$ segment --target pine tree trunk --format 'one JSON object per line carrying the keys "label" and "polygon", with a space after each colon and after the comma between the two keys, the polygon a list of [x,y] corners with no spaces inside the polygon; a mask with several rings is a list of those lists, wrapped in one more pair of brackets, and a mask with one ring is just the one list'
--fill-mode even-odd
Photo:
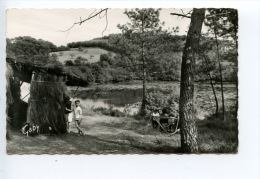
{"label": "pine tree trunk", "polygon": [[[216,94],[216,93],[213,82],[212,77],[210,71],[208,73],[209,78],[213,93],[216,105],[216,108],[215,115],[219,114],[218,113],[219,105],[218,104],[218,100]],[[205,54],[203,54],[203,57],[206,63],[207,67],[208,70],[209,68],[209,63],[207,57],[206,58]]]}
{"label": "pine tree trunk", "polygon": [[[236,112],[238,112],[238,104],[239,106],[238,101],[239,98],[238,93],[238,71],[237,69],[237,74],[236,85],[236,91],[237,95],[236,98],[237,96],[236,101]],[[236,41],[235,39],[236,44],[237,58],[238,61],[238,46],[237,35],[237,31],[235,31],[236,37]],[[238,62],[237,64],[237,68],[238,68]]]}
{"label": "pine tree trunk", "polygon": [[197,141],[197,129],[195,123],[195,118],[193,104],[194,89],[195,63],[195,53],[197,52],[200,39],[202,26],[205,16],[205,9],[193,9],[193,12],[191,16],[191,20],[185,46],[183,51],[181,71],[181,78],[180,93],[179,108],[181,139],[181,147],[183,152],[188,153],[197,153],[199,149]]}
{"label": "pine tree trunk", "polygon": [[216,26],[214,26],[215,42],[216,40],[217,50],[217,55],[219,67],[220,78],[221,82],[221,89],[222,105],[222,118],[225,122],[225,109],[224,94],[223,83],[223,79],[222,70],[221,63],[219,55],[219,48],[217,36],[216,31]]}
{"label": "pine tree trunk", "polygon": [[143,95],[141,114],[144,115],[147,113],[145,112],[147,100],[146,98],[147,94],[146,81],[146,74],[147,76],[146,72],[146,68],[144,56],[143,49],[144,48],[142,43],[142,67],[143,67],[142,71],[143,75],[142,73],[143,77]]}
{"label": "pine tree trunk", "polygon": [[216,105],[216,108],[215,115],[218,115],[218,111],[219,107],[218,105],[218,101],[215,90],[214,85],[212,79],[211,73],[209,71],[208,77],[209,75],[210,82],[212,89],[215,101]]}
{"label": "pine tree trunk", "polygon": [[[141,109],[141,114],[142,116],[146,115],[146,105],[147,101],[146,96],[147,96],[146,81],[147,72],[146,71],[146,65],[144,55],[144,39],[142,39],[141,48],[142,52],[141,56],[142,60],[142,67],[143,83],[143,97]],[[142,27],[141,32],[143,36],[144,33],[144,26],[143,28],[144,22],[144,17],[142,17]]]}

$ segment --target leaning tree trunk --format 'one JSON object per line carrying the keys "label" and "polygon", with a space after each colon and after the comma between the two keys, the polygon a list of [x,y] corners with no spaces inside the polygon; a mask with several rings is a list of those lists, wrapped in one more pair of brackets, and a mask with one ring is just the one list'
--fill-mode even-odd
{"label": "leaning tree trunk", "polygon": [[204,20],[205,14],[205,9],[193,9],[193,12],[191,16],[191,20],[189,30],[187,36],[186,43],[183,51],[181,71],[180,97],[179,104],[180,127],[181,141],[181,147],[183,152],[188,153],[194,153],[198,152],[197,135],[197,129],[195,123],[195,119],[193,104],[194,89],[195,63],[195,53],[197,52],[201,34],[202,25]]}
{"label": "leaning tree trunk", "polygon": [[65,112],[65,97],[66,87],[63,81],[63,76],[57,76],[52,74],[38,73],[34,73],[32,76],[30,91],[29,104],[27,112],[27,122],[35,126],[39,126],[39,133],[49,133],[51,128],[53,133],[59,134],[68,132],[67,131]]}

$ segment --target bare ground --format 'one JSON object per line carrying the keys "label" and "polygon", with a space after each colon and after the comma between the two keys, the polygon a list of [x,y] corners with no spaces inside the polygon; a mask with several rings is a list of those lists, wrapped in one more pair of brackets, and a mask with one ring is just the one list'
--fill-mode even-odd
{"label": "bare ground", "polygon": [[27,137],[18,131],[13,131],[13,136],[12,140],[7,142],[7,153],[10,154],[140,154],[175,153],[179,151],[179,147],[180,136],[177,134],[170,136],[151,129],[151,125],[146,121],[137,121],[134,119],[125,117],[121,118],[106,116],[99,116],[85,116],[81,126],[85,132],[85,136],[78,136],[74,123],[71,126],[71,133],[62,135],[51,136],[49,135],[41,135],[33,137]]}

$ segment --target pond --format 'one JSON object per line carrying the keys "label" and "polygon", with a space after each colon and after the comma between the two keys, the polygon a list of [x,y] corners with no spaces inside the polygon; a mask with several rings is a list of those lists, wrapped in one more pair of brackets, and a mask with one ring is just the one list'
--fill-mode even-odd
{"label": "pond", "polygon": [[[107,108],[112,108],[117,109],[122,112],[124,111],[124,107],[128,104],[132,104],[143,101],[142,100],[142,89],[128,89],[112,90],[106,91],[94,90],[96,89],[91,90],[87,89],[89,90],[76,91],[75,95],[73,90],[72,92],[71,90],[71,96],[72,96],[74,100],[78,99],[82,102],[81,103],[82,108],[89,109],[100,108],[98,107]],[[30,95],[26,96],[29,92],[30,86],[27,82],[21,86],[21,99],[23,99],[23,101],[28,102],[28,97],[29,99]],[[132,109],[131,114],[137,113],[138,109]]]}
{"label": "pond", "polygon": [[[119,87],[120,89],[115,88],[111,89],[107,88],[103,89],[102,88],[98,89],[91,89],[79,91],[76,91],[74,98],[76,99],[80,99],[83,108],[89,109],[100,108],[98,107],[107,108],[112,108],[120,110],[122,112],[124,112],[125,106],[129,104],[133,104],[142,101],[142,84],[135,88],[130,85],[126,86]],[[201,118],[206,115],[215,111],[215,102],[212,90],[210,84],[195,84],[194,99],[194,103],[201,113]],[[179,96],[179,82],[174,82],[172,83],[161,83],[159,84],[155,83],[149,84],[148,92],[158,89],[162,90],[166,95],[172,92]],[[231,84],[224,84],[224,92],[225,104],[227,108],[231,107],[235,105],[236,97],[236,92],[235,85]],[[218,83],[215,87],[219,104],[221,107],[221,97],[220,86]],[[139,111],[134,107],[130,110],[130,114],[134,114]]]}
{"label": "pond", "polygon": [[[140,84],[138,85],[111,85],[110,88],[103,88],[103,86],[96,88],[91,88],[82,89],[78,91],[74,94],[75,90],[70,89],[71,95],[74,99],[80,99],[82,108],[90,110],[96,108],[100,108],[100,107],[109,109],[110,108],[117,109],[122,112],[124,112],[125,105],[137,103],[142,101],[142,85]],[[215,103],[214,98],[210,84],[195,84],[194,103],[202,112],[209,113],[213,112],[215,108]],[[166,83],[168,82],[162,83],[164,82],[158,83],[154,82],[148,85],[148,92],[158,88],[162,89],[165,94],[173,92],[177,95],[179,94],[179,82]],[[225,103],[226,107],[234,106],[236,99],[236,94],[235,85],[231,84],[225,84],[224,88],[225,98]],[[21,88],[21,96],[22,98],[29,93],[29,84],[24,84]],[[219,102],[219,106],[221,105],[221,101],[220,84],[214,86],[217,92],[217,97]],[[132,108],[130,113],[133,114],[138,112],[138,108]],[[29,95],[23,100],[27,103]]]}
{"label": "pond", "polygon": [[[125,106],[129,104],[133,104],[142,101],[142,89],[121,89],[123,90],[99,91],[93,90],[81,91],[77,91],[74,96],[74,99],[79,99],[81,102],[82,107],[88,109],[100,108],[100,107],[109,109],[110,108],[116,109],[122,112],[124,112]],[[132,108],[131,112],[129,113],[134,114],[138,112],[138,109]]]}

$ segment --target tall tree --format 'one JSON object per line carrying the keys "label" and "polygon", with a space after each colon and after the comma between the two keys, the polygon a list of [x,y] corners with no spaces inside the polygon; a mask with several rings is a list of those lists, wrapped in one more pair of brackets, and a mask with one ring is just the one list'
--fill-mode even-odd
{"label": "tall tree", "polygon": [[199,150],[197,142],[197,130],[194,118],[195,118],[193,105],[194,89],[195,55],[198,51],[198,45],[200,40],[202,27],[205,16],[205,9],[198,9],[194,8],[191,16],[191,20],[188,32],[185,46],[183,52],[181,70],[180,98],[179,101],[179,115],[180,119],[181,147],[183,152],[190,153],[195,153]]}
{"label": "tall tree", "polygon": [[197,73],[202,73],[203,75],[207,75],[209,79],[210,83],[213,93],[215,101],[216,110],[215,111],[215,115],[218,115],[219,108],[218,101],[215,88],[214,86],[213,79],[211,72],[214,70],[215,66],[214,64],[213,66],[211,59],[207,56],[206,55],[204,51],[200,51],[199,57],[203,60],[202,61],[200,65],[197,69],[198,69]]}
{"label": "tall tree", "polygon": [[218,115],[219,109],[218,99],[216,93],[216,92],[213,81],[214,70],[216,69],[215,60],[212,60],[215,58],[211,58],[212,54],[211,52],[213,51],[215,43],[214,43],[208,35],[208,33],[204,34],[203,34],[201,38],[199,55],[200,59],[199,64],[200,65],[196,66],[196,73],[201,75],[203,76],[207,75],[212,89],[215,101],[216,110],[215,111],[215,115]]}
{"label": "tall tree", "polygon": [[153,8],[145,9],[141,9],[135,8],[137,9],[132,9],[129,11],[127,10],[124,12],[128,17],[130,21],[131,22],[123,25],[118,25],[118,28],[121,29],[126,38],[131,40],[131,44],[133,49],[138,52],[138,53],[137,59],[138,63],[141,63],[142,70],[143,90],[143,96],[141,110],[141,114],[145,116],[145,112],[147,101],[146,96],[147,98],[147,71],[148,57],[150,60],[151,56],[148,55],[150,50],[153,43],[151,37],[161,32],[163,23],[160,23],[159,15],[160,9],[151,9]]}
{"label": "tall tree", "polygon": [[[208,8],[208,13],[206,16],[205,24],[209,27],[209,31],[213,33],[214,35],[217,48],[218,61],[219,65],[219,70],[221,81],[222,102],[222,104],[223,112],[222,110],[223,120],[225,120],[225,114],[224,95],[223,90],[222,73],[221,60],[219,56],[220,55],[219,48],[219,38],[223,40],[224,39],[228,39],[233,38],[236,47],[235,50],[238,57],[238,43],[237,39],[238,25],[238,13],[236,9],[225,8],[215,9],[210,8],[209,10]],[[236,105],[236,111],[238,107],[238,79],[236,79],[237,100]],[[237,57],[234,63],[235,65],[235,71],[238,72],[237,68],[238,64],[237,61]]]}
{"label": "tall tree", "polygon": [[[225,103],[224,96],[223,81],[222,68],[220,56],[219,45],[217,34],[216,29],[217,29],[215,25],[214,27],[214,33],[216,45],[216,49],[218,62],[219,68],[220,80],[221,86],[221,90],[222,106],[222,118],[225,122]],[[215,21],[214,22],[215,24]]]}

